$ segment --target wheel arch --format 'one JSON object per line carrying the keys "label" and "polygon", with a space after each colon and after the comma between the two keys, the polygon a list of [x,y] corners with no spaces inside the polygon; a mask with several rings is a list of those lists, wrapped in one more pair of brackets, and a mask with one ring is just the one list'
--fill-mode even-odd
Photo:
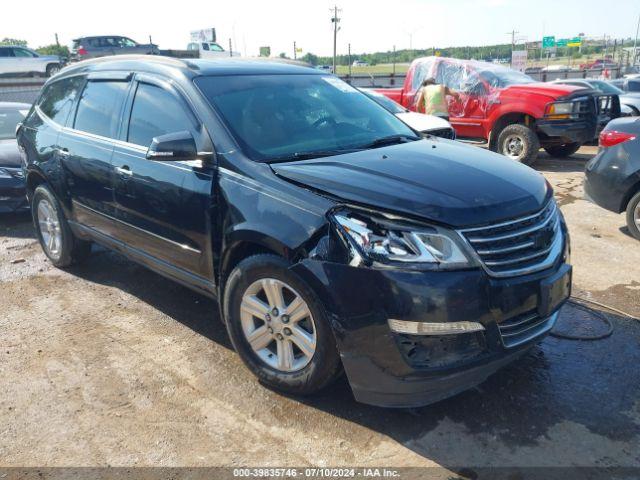
{"label": "wheel arch", "polygon": [[498,138],[502,130],[507,126],[513,124],[522,124],[531,128],[535,131],[535,124],[536,120],[533,114],[522,111],[517,111],[513,112],[506,112],[502,114],[493,122],[491,130],[489,133],[489,147],[491,150],[495,150]]}

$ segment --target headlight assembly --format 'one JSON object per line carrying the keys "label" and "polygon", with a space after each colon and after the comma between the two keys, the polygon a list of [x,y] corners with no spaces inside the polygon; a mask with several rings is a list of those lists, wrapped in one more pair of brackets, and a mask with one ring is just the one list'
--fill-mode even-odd
{"label": "headlight assembly", "polygon": [[332,221],[351,250],[351,265],[365,263],[371,264],[376,263],[392,265],[418,266],[435,269],[457,269],[470,267],[471,263],[460,244],[455,232],[434,226],[409,226],[382,218],[374,218],[368,214],[341,211],[332,215]]}

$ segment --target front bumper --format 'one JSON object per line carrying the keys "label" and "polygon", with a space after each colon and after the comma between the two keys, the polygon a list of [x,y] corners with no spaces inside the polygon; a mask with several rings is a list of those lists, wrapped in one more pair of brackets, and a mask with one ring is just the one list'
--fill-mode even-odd
{"label": "front bumper", "polygon": [[0,178],[0,213],[4,213],[19,212],[28,210],[29,206],[26,194],[25,180],[18,178]]}
{"label": "front bumper", "polygon": [[595,139],[599,132],[598,126],[596,120],[547,120],[541,119],[536,122],[536,126],[539,133],[542,133],[541,138],[541,143],[543,146],[548,145],[556,145],[572,143],[579,143],[581,144],[589,142]]}
{"label": "front bumper", "polygon": [[[569,296],[571,267],[559,259],[552,269],[530,275],[501,279],[492,278],[480,269],[447,272],[382,270],[355,267],[326,261],[306,260],[293,267],[318,293],[330,316],[345,370],[356,399],[364,403],[390,407],[409,407],[429,404],[456,394],[480,383],[497,370],[525,353],[553,327],[559,309]],[[389,319],[422,322],[455,322],[470,321],[482,323],[485,331],[450,335],[430,336],[393,333],[387,324]],[[551,279],[568,279],[550,304],[544,289]],[[529,329],[510,337],[504,333],[517,331],[518,324]]]}

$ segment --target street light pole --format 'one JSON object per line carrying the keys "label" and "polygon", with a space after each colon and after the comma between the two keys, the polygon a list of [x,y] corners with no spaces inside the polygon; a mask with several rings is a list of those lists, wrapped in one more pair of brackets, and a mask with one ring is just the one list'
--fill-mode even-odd
{"label": "street light pole", "polygon": [[637,46],[638,36],[640,29],[640,16],[639,14],[638,19],[636,33],[634,41],[633,52],[633,56],[632,65],[635,65],[637,56]]}

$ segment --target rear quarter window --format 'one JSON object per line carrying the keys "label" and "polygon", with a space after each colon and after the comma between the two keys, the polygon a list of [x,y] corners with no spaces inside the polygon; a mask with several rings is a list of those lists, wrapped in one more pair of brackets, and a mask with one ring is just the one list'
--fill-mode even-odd
{"label": "rear quarter window", "polygon": [[120,117],[121,108],[129,83],[122,81],[90,81],[86,84],[79,101],[74,123],[74,129],[109,138],[116,138]]}
{"label": "rear quarter window", "polygon": [[53,121],[60,125],[64,126],[71,111],[75,100],[84,82],[84,77],[78,76],[60,80],[50,84],[45,89],[38,105],[41,112]]}

